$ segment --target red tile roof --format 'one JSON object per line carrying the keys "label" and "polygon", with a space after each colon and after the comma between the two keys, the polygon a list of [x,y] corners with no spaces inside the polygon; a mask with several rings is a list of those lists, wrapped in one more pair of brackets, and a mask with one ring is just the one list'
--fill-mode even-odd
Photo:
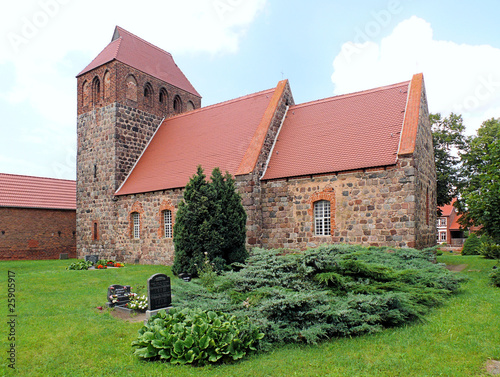
{"label": "red tile roof", "polygon": [[446,217],[450,216],[454,208],[454,203],[456,202],[456,198],[453,198],[451,202],[451,203],[438,207],[440,208],[442,213],[442,217]]}
{"label": "red tile roof", "polygon": [[278,136],[266,171],[262,179],[271,179],[336,172],[392,165],[396,163],[398,150],[408,95],[409,82],[401,83],[365,91],[334,97],[290,107]]}
{"label": "red tile roof", "polygon": [[0,173],[0,207],[15,207],[32,208],[55,209],[76,209],[76,182],[72,180],[67,180],[48,178],[7,174]]}
{"label": "red tile roof", "polygon": [[459,215],[457,215],[454,219],[452,224],[450,225],[449,230],[463,230],[464,228],[458,222],[458,220],[462,217]]}
{"label": "red tile roof", "polygon": [[175,63],[171,54],[159,48],[121,28],[116,25],[112,40],[104,50],[86,67],[77,75],[77,77],[113,60],[117,60],[161,80],[169,83],[177,87],[195,95],[201,97],[189,81]]}
{"label": "red tile roof", "polygon": [[277,88],[268,90],[168,118],[163,121],[133,169],[116,194],[121,195],[184,187],[195,173],[198,165],[202,166],[209,177],[214,167],[219,167],[224,174],[227,170],[232,175],[245,174],[253,170],[261,147],[270,121],[269,112],[274,112],[278,98],[282,93],[286,82],[280,82]]}

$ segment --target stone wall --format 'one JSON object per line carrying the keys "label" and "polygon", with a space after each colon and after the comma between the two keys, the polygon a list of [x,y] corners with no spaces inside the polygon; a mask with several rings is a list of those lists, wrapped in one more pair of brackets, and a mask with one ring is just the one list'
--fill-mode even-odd
{"label": "stone wall", "polygon": [[[120,243],[115,236],[121,222],[118,217],[119,207],[114,194],[126,177],[143,151],[164,117],[188,110],[187,105],[190,101],[195,109],[201,107],[201,98],[137,70],[117,61],[113,61],[78,77],[78,112],[77,127],[78,143],[77,166],[77,252],[79,257],[89,254],[116,255],[115,246]],[[177,95],[180,99],[181,107],[174,112],[174,99]],[[134,86],[130,85],[129,78],[133,77]],[[135,97],[131,100],[131,91]]]}
{"label": "stone wall", "polygon": [[26,260],[59,259],[61,253],[67,253],[69,258],[76,258],[76,210],[39,209],[17,208],[0,208],[0,260]]}
{"label": "stone wall", "polygon": [[[263,182],[262,187],[262,211],[263,221],[262,246],[269,248],[305,249],[323,244],[342,243],[358,244],[372,246],[415,247],[415,183],[414,170],[406,159],[395,165],[384,168],[311,177],[285,179]],[[315,236],[312,210],[314,201],[330,197],[331,206],[332,226],[331,236]]]}
{"label": "stone wall", "polygon": [[418,249],[434,246],[436,242],[437,199],[436,174],[432,140],[432,134],[426,95],[423,87],[420,101],[419,122],[415,150],[412,159],[413,165],[415,169],[416,183],[416,241],[415,245]]}

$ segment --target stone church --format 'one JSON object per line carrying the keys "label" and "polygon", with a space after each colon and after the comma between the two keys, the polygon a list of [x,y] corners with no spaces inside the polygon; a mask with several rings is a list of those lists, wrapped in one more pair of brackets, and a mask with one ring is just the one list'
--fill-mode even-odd
{"label": "stone church", "polygon": [[175,63],[172,55],[117,26],[111,41],[97,57],[77,75],[78,92],[77,217],[77,253],[80,258],[88,254],[134,263],[172,264],[174,255],[173,233],[177,208],[183,196],[183,189],[200,164],[208,177],[215,166],[234,175],[247,215],[247,247],[279,248],[301,250],[323,244],[344,243],[380,246],[424,248],[436,244],[436,177],[426,94],[422,74],[416,74],[409,81],[295,105],[289,81],[280,81],[275,87],[207,107],[201,107],[201,96]]}

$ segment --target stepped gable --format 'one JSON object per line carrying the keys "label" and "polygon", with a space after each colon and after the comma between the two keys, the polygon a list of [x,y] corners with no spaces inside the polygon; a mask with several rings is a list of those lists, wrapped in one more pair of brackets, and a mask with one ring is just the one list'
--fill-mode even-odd
{"label": "stepped gable", "polygon": [[[411,81],[401,83],[350,94],[342,95],[290,107],[274,146],[268,166],[263,178],[264,180],[321,174],[387,166],[396,164],[402,136],[406,109]],[[418,123],[418,111],[406,122]],[[417,137],[410,132],[406,132],[403,138]],[[420,92],[417,98],[420,104]],[[412,144],[405,141],[405,145]]]}
{"label": "stepped gable", "polygon": [[112,40],[94,60],[77,75],[78,77],[96,68],[114,60],[119,61],[152,76],[197,96],[201,97],[200,95],[175,63],[171,54],[142,39],[120,27],[116,25]]}

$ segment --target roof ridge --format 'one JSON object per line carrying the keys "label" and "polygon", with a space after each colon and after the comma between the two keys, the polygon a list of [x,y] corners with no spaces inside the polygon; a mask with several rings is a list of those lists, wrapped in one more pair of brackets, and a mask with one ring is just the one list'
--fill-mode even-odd
{"label": "roof ridge", "polygon": [[291,109],[295,109],[304,107],[320,103],[328,102],[333,100],[337,100],[374,93],[379,91],[386,90],[398,87],[406,86],[412,81],[408,81],[402,82],[396,84],[392,84],[365,90],[333,96],[321,99],[303,103],[295,105],[290,107]]}
{"label": "roof ridge", "polygon": [[147,41],[136,35],[121,27],[117,25],[116,28],[118,29],[120,36],[119,40],[120,39],[122,38],[121,32],[123,31],[126,35],[127,34],[132,37],[162,52],[163,52],[172,57],[172,54],[169,52]]}
{"label": "roof ridge", "polygon": [[181,113],[176,115],[169,118],[165,118],[164,121],[176,118],[180,118],[186,116],[196,113],[228,105],[234,103],[238,102],[267,93],[273,93],[277,88],[271,88],[266,90],[265,90],[254,93],[249,94],[229,100],[203,107],[190,111]]}
{"label": "roof ridge", "polygon": [[7,176],[19,178],[19,177],[32,178],[47,180],[65,181],[72,182],[76,182],[76,180],[66,179],[60,178],[46,177],[27,175],[20,174],[6,173],[0,173],[0,176]]}

